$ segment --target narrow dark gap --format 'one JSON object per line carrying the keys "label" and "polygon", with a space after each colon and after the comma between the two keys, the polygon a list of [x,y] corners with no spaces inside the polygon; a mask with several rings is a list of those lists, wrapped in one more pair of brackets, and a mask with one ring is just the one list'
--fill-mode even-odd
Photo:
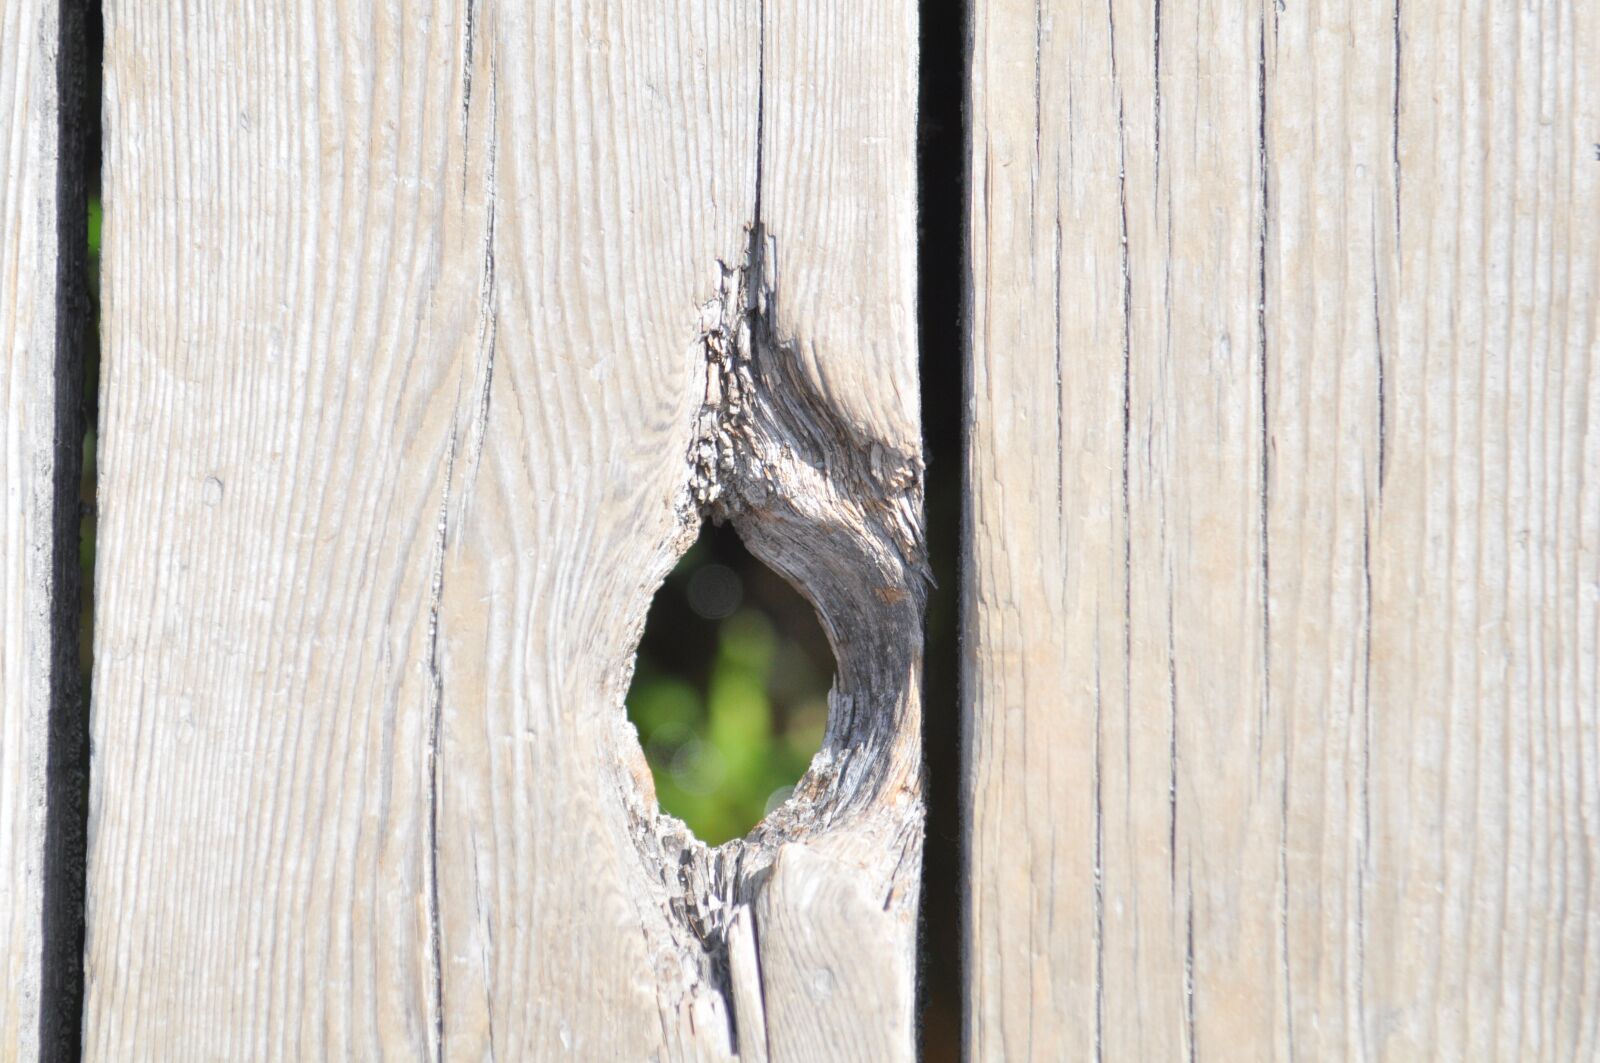
{"label": "narrow dark gap", "polygon": [[85,24],[85,94],[82,105],[87,203],[86,231],[79,236],[86,243],[86,327],[82,349],[83,378],[81,392],[82,466],[79,490],[79,519],[78,552],[80,603],[78,634],[78,655],[86,708],[91,691],[90,681],[93,671],[94,566],[97,522],[96,491],[100,369],[100,271],[103,213],[101,197],[103,24],[101,0],[84,0]]}
{"label": "narrow dark gap", "polygon": [[812,605],[784,579],[751,555],[732,527],[707,524],[652,600],[627,701],[629,717],[638,729],[662,810],[683,820],[699,839],[713,846],[744,835],[792,791],[820,746],[828,715],[827,696],[835,670],[832,650]]}
{"label": "narrow dark gap", "polygon": [[57,466],[52,518],[54,600],[50,603],[52,676],[47,747],[39,1048],[41,1060],[69,1061],[81,1058],[88,772],[88,661],[83,634],[90,622],[83,603],[92,599],[92,572],[84,574],[80,536],[85,518],[84,483],[92,481],[92,462],[84,455],[97,392],[98,303],[95,273],[98,258],[90,245],[90,200],[98,195],[100,147],[100,9],[89,0],[63,0],[58,13],[56,238],[57,246],[55,356],[58,388],[54,429]]}
{"label": "narrow dark gap", "polygon": [[921,356],[920,383],[926,464],[926,512],[928,545],[935,582],[927,608],[924,677],[924,734],[927,816],[919,937],[918,1018],[920,1053],[930,1063],[960,1059],[963,1044],[962,905],[963,862],[960,800],[959,601],[964,439],[962,422],[965,338],[966,208],[968,0],[932,0],[921,5],[918,151],[919,195],[918,327]]}

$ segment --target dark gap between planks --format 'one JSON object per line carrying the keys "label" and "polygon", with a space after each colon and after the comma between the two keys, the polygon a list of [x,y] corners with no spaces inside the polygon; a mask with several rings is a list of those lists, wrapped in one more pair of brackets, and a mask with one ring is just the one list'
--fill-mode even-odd
{"label": "dark gap between planks", "polygon": [[57,390],[54,417],[55,475],[52,504],[51,686],[46,757],[47,783],[41,941],[41,986],[38,1040],[41,1061],[73,1061],[81,1057],[87,808],[89,780],[88,709],[89,678],[84,646],[84,603],[92,598],[92,571],[83,571],[80,543],[89,517],[84,501],[86,432],[92,423],[96,388],[97,313],[88,234],[89,195],[98,188],[100,53],[100,5],[90,0],[63,0],[58,12],[56,230],[57,238],[55,356]]}
{"label": "dark gap between planks", "polygon": [[965,321],[967,149],[966,76],[969,0],[934,0],[920,6],[918,146],[918,316],[921,410],[925,446],[927,540],[936,586],[931,590],[926,618],[923,693],[927,817],[919,932],[917,1013],[920,1054],[929,1063],[959,1060],[963,1043],[962,910],[963,865],[960,810],[959,595],[964,444],[962,427]]}

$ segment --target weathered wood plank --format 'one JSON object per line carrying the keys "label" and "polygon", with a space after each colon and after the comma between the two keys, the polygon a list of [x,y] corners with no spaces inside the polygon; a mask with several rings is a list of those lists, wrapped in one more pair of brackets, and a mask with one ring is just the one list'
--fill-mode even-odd
{"label": "weathered wood plank", "polygon": [[0,442],[0,506],[0,811],[0,1055],[8,1059],[71,1058],[75,1046],[81,985],[84,734],[77,670],[77,516],[82,439],[80,410],[85,192],[75,108],[82,102],[81,15],[76,6],[48,0],[9,0],[0,10]]}
{"label": "weathered wood plank", "polygon": [[1599,10],[1585,4],[1147,3],[976,0],[973,29],[971,166],[972,342],[966,589],[969,1048],[974,1058],[1590,1058],[1600,1051],[1600,747],[1600,493],[1600,310]]}
{"label": "weathered wood plank", "polygon": [[[916,683],[920,653],[921,475],[913,338],[915,33],[910,6],[896,2],[445,3],[418,14],[361,2],[131,3],[117,4],[108,19],[106,345],[86,1042],[95,1058],[240,1056],[725,1058],[765,1029],[776,1059],[803,1034],[816,1052],[869,1037],[891,1058],[911,1055],[909,1000],[921,818]],[[816,601],[841,663],[830,734],[798,796],[748,839],[711,852],[658,813],[623,700],[649,598],[706,516],[733,520],[753,549]],[[870,925],[885,976],[803,1031],[775,1029],[758,987],[789,984],[791,918],[817,865],[871,901],[871,914],[819,912],[802,928],[820,949],[842,950]],[[773,858],[783,844],[796,870],[775,895]]]}

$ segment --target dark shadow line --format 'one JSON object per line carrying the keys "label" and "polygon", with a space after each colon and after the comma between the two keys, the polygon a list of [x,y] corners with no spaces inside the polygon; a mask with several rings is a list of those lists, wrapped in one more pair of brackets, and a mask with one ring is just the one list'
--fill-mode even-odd
{"label": "dark shadow line", "polygon": [[87,694],[79,658],[79,545],[83,515],[80,500],[85,420],[83,404],[86,329],[93,317],[88,289],[87,224],[91,120],[88,114],[88,0],[60,0],[56,75],[58,163],[55,190],[56,273],[54,463],[53,474],[50,627],[51,670],[46,759],[46,792],[39,1045],[40,1060],[69,1061],[81,1057],[88,766]]}
{"label": "dark shadow line", "polygon": [[965,402],[968,256],[968,78],[970,47],[970,0],[920,4],[918,90],[918,326],[921,411],[926,457],[926,528],[930,562],[935,578],[927,609],[923,686],[923,732],[927,817],[919,924],[917,1015],[920,1056],[929,1061],[958,1059],[965,1041],[962,936],[965,873],[961,824],[959,614],[965,440],[962,413]]}

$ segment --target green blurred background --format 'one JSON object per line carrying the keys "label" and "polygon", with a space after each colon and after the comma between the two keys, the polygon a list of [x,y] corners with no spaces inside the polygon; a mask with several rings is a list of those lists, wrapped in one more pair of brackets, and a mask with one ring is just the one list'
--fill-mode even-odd
{"label": "green blurred background", "polygon": [[714,845],[743,835],[787,796],[820,745],[826,723],[834,660],[812,607],[782,579],[751,557],[730,526],[709,526],[669,576],[651,606],[627,703],[653,773],[662,810],[683,819],[701,840]]}

